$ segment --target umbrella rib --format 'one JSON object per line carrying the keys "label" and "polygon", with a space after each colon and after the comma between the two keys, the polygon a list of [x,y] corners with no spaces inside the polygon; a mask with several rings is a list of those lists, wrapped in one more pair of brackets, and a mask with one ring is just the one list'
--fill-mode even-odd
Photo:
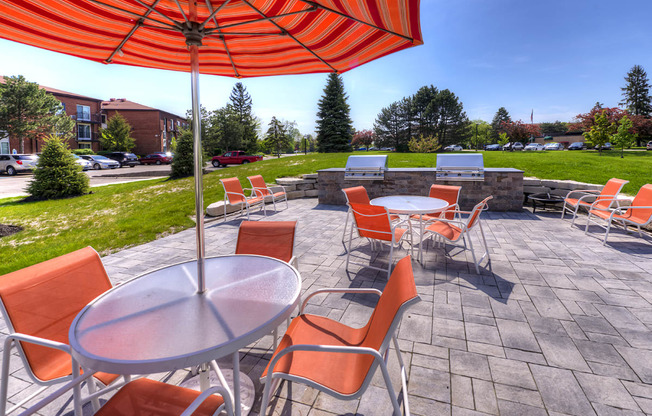
{"label": "umbrella rib", "polygon": [[[143,15],[126,10],[97,0],[87,0],[95,4],[109,8],[114,9],[129,15],[142,19],[144,18]],[[180,30],[180,28],[177,23],[173,21],[174,25],[169,24],[147,16],[147,19],[160,24],[171,29]]]}
{"label": "umbrella rib", "polygon": [[190,23],[185,13],[185,12],[181,6],[178,0],[174,0],[176,4],[184,18],[184,20],[187,25]]}
{"label": "umbrella rib", "polygon": [[[215,10],[211,10],[212,8],[212,3],[210,3],[210,0],[206,0],[206,3],[209,9],[209,11],[211,11],[211,15],[207,17],[207,18],[199,27],[200,30],[204,29],[204,28],[209,21],[215,18],[217,13],[231,1],[227,0],[223,3],[216,9]],[[218,25],[216,19],[215,22],[216,26]]]}
{"label": "umbrella rib", "polygon": [[373,28],[404,39],[414,43],[414,39],[410,37],[401,34],[378,26],[351,16],[338,11],[319,4],[309,0],[299,0],[311,6],[319,8],[329,12],[354,21],[356,22]]}
{"label": "umbrella rib", "polygon": [[288,32],[266,32],[268,33],[260,32],[231,32],[225,33],[217,32],[219,33],[211,32],[206,35],[206,37],[214,38],[216,37],[223,38],[227,36],[279,36],[288,35]]}
{"label": "umbrella rib", "polygon": [[[180,27],[179,23],[165,14],[148,5],[142,1],[140,0],[135,0],[137,3],[151,11],[159,15],[173,23],[173,25],[179,28],[181,28]],[[185,19],[185,15],[184,13],[184,17]]]}
{"label": "umbrella rib", "polygon": [[[220,36],[220,40],[222,41],[225,51],[230,62],[235,75],[238,78],[240,78],[240,75],[238,71],[229,49],[226,42],[225,38],[222,36]],[[210,0],[206,0],[207,7],[209,8],[209,11],[212,11],[212,4]],[[212,20],[213,20],[215,24],[219,29],[219,25],[215,14],[213,14]]]}
{"label": "umbrella rib", "polygon": [[[137,29],[143,25],[144,17],[146,19],[151,12],[149,11],[144,14],[144,15],[132,28],[130,31],[105,61],[106,63],[110,63],[115,55],[120,52],[122,48],[135,32]],[[152,6],[154,7],[162,0],[156,0]]]}
{"label": "umbrella rib", "polygon": [[280,30],[285,33],[293,40],[325,65],[329,67],[333,72],[338,72],[335,68],[328,63],[315,52],[309,48],[277,23],[273,21],[273,17],[268,17],[261,11],[254,6],[247,0],[242,0],[243,3],[247,5],[263,17],[263,19],[268,21],[275,26]]}
{"label": "umbrella rib", "polygon": [[270,16],[269,18],[261,18],[239,23],[235,23],[219,27],[220,29],[224,29],[229,28],[255,23],[263,21],[267,21],[269,19],[280,18],[308,12],[312,12],[317,10],[316,6],[311,8],[303,10],[292,12],[287,13],[274,16]]}

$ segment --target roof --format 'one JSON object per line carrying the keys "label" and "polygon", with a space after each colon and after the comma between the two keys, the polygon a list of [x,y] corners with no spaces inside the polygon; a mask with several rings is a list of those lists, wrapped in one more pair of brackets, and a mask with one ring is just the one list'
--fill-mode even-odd
{"label": "roof", "polygon": [[159,111],[163,113],[169,114],[178,118],[184,118],[160,109],[150,107],[134,102],[128,100],[124,98],[112,98],[107,101],[103,101],[101,106],[103,110],[113,110],[120,111],[124,110],[147,111]]}
{"label": "roof", "polygon": [[[43,89],[47,92],[56,95],[63,95],[71,97],[75,97],[84,99],[89,100],[97,101],[101,101],[101,99],[95,98],[90,97],[78,94],[57,89],[39,84],[39,87]],[[5,83],[4,76],[0,75],[0,83]]]}

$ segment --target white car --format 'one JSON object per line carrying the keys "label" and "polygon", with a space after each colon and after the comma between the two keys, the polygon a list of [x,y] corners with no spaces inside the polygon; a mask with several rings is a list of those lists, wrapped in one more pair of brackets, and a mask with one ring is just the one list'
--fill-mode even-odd
{"label": "white car", "polygon": [[555,143],[549,143],[545,145],[544,150],[548,151],[549,150],[564,150],[564,146],[560,143],[559,143],[553,142]]}
{"label": "white car", "polygon": [[444,148],[445,151],[461,151],[463,150],[462,146],[458,145],[449,145]]}
{"label": "white car", "polygon": [[120,163],[114,160],[108,158],[104,156],[96,155],[81,155],[82,158],[88,161],[92,164],[93,169],[97,170],[104,169],[114,169],[120,167]]}
{"label": "white car", "polygon": [[4,154],[0,156],[0,172],[5,173],[10,176],[16,175],[18,172],[35,170],[37,167],[39,156],[34,154]]}
{"label": "white car", "polygon": [[527,151],[543,151],[544,149],[544,145],[542,144],[536,143],[532,143],[525,146],[526,147],[522,150]]}
{"label": "white car", "polygon": [[90,169],[93,167],[92,163],[85,159],[75,154],[71,155],[75,158],[75,162],[81,166],[82,166],[82,170],[85,171]]}

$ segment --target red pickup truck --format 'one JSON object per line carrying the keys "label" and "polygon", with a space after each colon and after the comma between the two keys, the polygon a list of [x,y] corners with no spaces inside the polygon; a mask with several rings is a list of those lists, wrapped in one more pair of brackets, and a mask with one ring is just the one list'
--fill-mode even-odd
{"label": "red pickup truck", "polygon": [[211,162],[214,167],[225,166],[229,164],[244,164],[259,161],[263,159],[263,156],[246,155],[244,151],[230,151],[220,156],[214,156],[211,161]]}

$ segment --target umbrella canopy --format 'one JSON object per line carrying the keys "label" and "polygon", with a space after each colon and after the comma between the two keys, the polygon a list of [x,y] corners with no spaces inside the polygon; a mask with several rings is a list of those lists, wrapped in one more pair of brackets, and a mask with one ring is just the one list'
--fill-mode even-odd
{"label": "umbrella canopy", "polygon": [[191,39],[202,44],[199,60],[199,73],[239,77],[247,77],[328,72],[343,72],[382,56],[422,43],[419,20],[419,0],[230,0],[200,0],[196,2],[185,0],[3,0],[0,4],[0,37],[22,43],[95,61],[189,72],[187,40]]}
{"label": "umbrella canopy", "polygon": [[234,0],[1,0],[0,5],[0,37],[22,43],[99,62],[191,72],[193,126],[198,292],[204,293],[204,246],[203,196],[199,107],[198,73],[239,77],[247,77],[345,71],[388,54],[422,43],[419,18],[419,0]]}

